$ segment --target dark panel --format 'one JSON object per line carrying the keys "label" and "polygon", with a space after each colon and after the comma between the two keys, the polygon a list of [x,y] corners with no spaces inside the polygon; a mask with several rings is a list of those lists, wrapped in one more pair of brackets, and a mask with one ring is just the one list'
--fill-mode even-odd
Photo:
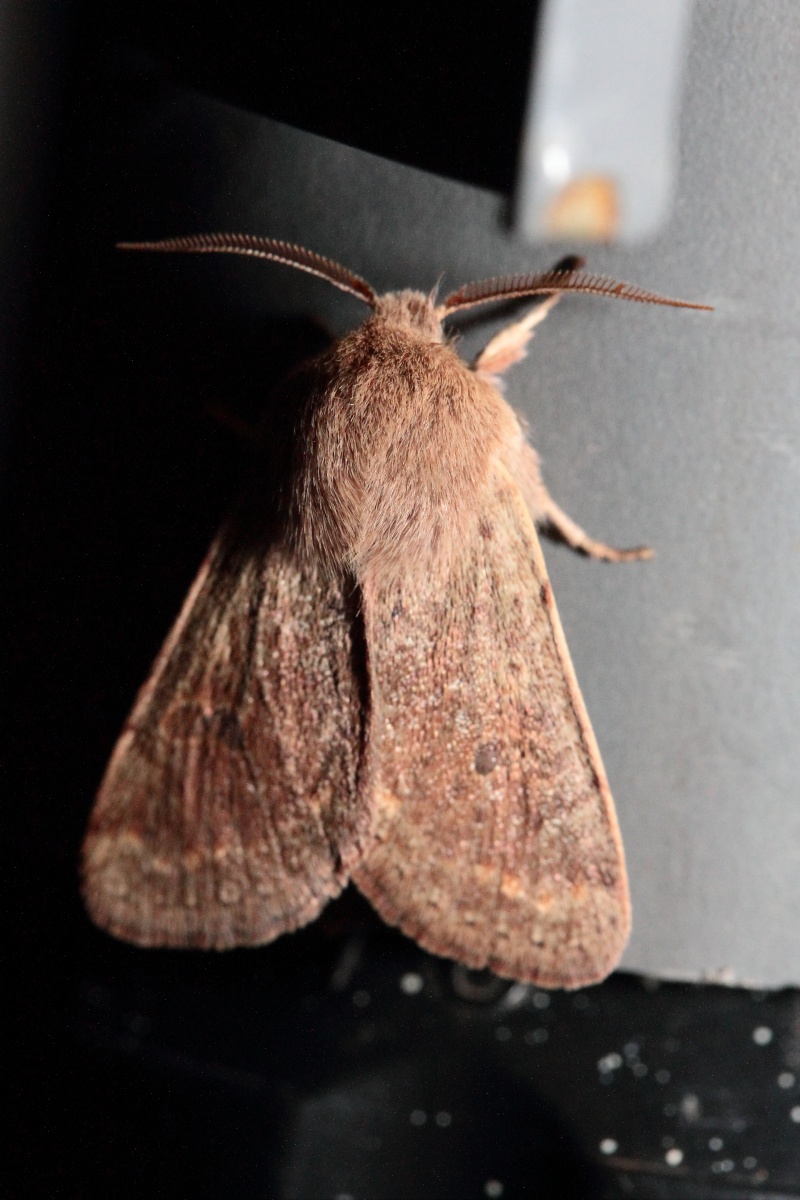
{"label": "dark panel", "polygon": [[151,55],[164,77],[253,111],[391,159],[510,194],[513,185],[531,61],[536,7],[534,0],[480,6],[478,10],[460,10],[446,4],[422,5],[404,0],[387,5],[359,2],[325,5],[303,1],[286,5],[241,3],[193,7],[189,18],[185,9],[153,3],[98,7],[90,37],[98,43],[111,36]]}

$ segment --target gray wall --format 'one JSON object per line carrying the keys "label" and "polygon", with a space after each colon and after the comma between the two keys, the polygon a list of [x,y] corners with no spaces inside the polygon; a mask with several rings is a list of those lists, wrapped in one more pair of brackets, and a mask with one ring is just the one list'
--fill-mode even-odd
{"label": "gray wall", "polygon": [[[800,213],[800,9],[790,0],[702,0],[695,6],[682,109],[680,178],[673,218],[657,240],[640,248],[591,250],[590,268],[670,294],[713,303],[711,315],[569,298],[539,331],[530,358],[511,375],[507,396],[528,417],[554,497],[596,537],[621,545],[649,542],[658,550],[654,562],[613,567],[587,561],[550,542],[544,546],[570,647],[615,794],[628,856],[634,904],[634,932],[623,966],[662,977],[711,978],[770,986],[800,982],[800,462]],[[191,142],[204,167],[207,204],[182,216],[150,208],[127,236],[164,236],[214,226],[295,240],[348,264],[382,291],[408,285],[429,289],[444,272],[446,288],[474,278],[543,267],[573,246],[528,247],[509,233],[503,198],[414,170],[179,92],[168,104],[149,113],[132,137],[153,147],[152,171]],[[212,269],[195,261],[173,269],[208,272],[227,303],[276,313],[313,312],[338,330],[360,319],[361,307],[313,280],[271,266],[219,260]],[[491,319],[462,339],[471,354],[498,325]]]}

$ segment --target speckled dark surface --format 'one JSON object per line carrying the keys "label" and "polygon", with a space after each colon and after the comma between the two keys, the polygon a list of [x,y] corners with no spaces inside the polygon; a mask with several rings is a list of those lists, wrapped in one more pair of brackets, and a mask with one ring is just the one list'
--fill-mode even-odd
{"label": "speckled dark surface", "polygon": [[575,993],[549,993],[475,974],[429,956],[381,925],[359,897],[348,893],[314,926],[263,951],[213,955],[139,952],[91,933],[69,976],[56,977],[48,1031],[31,1066],[53,1072],[55,1085],[37,1114],[48,1143],[45,1179],[70,1181],[76,1195],[169,1195],[310,1198],[477,1198],[488,1196],[617,1197],[793,1196],[800,1190],[800,1003],[795,992],[761,993],[711,986],[664,984],[624,975]]}

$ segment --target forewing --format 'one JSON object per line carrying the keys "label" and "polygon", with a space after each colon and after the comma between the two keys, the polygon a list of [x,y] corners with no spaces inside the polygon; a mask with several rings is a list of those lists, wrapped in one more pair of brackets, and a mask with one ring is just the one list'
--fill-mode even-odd
{"label": "forewing", "polygon": [[286,549],[252,542],[231,526],[217,538],[118,742],[97,798],[83,849],[84,895],[93,920],[117,936],[144,945],[216,947],[263,943],[308,921],[341,889],[363,846],[368,822],[356,796],[364,717],[359,674],[363,669],[361,625],[345,588],[301,566]]}
{"label": "forewing", "polygon": [[374,772],[374,802],[378,841],[352,877],[386,919],[430,950],[476,968],[488,967],[505,976],[550,987],[575,987],[599,980],[615,967],[628,936],[630,917],[623,853],[613,804],[593,733],[578,689],[535,532],[515,483],[498,467],[477,532],[451,567],[446,582],[433,578],[382,590],[365,581],[363,598],[371,694],[369,753]]}

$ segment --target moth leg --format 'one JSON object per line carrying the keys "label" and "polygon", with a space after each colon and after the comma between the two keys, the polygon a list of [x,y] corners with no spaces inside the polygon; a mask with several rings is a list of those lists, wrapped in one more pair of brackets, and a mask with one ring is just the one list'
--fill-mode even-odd
{"label": "moth leg", "polygon": [[[533,336],[535,328],[542,323],[561,297],[559,293],[547,297],[528,311],[525,316],[507,326],[492,338],[473,363],[473,369],[479,374],[493,378],[505,372],[508,368],[526,357],[528,345]],[[569,271],[577,269],[583,265],[584,260],[576,256],[567,256],[556,264],[553,270]]]}
{"label": "moth leg", "polygon": [[528,344],[532,338],[535,328],[542,323],[561,297],[557,294],[548,297],[528,311],[523,318],[507,326],[494,336],[474,361],[473,368],[478,374],[492,378],[505,372],[508,368],[526,357]]}
{"label": "moth leg", "polygon": [[509,464],[531,515],[536,525],[548,527],[573,549],[595,559],[612,562],[620,562],[650,559],[655,554],[651,548],[644,546],[625,549],[614,548],[592,538],[556,503],[549,493],[542,479],[538,456],[533,448],[526,442],[521,442],[515,449],[514,462]]}
{"label": "moth leg", "polygon": [[624,549],[611,547],[592,538],[559,507],[542,485],[543,496],[546,502],[544,509],[544,521],[572,548],[593,558],[611,562],[621,562],[650,559],[655,555],[651,547],[643,546]]}

